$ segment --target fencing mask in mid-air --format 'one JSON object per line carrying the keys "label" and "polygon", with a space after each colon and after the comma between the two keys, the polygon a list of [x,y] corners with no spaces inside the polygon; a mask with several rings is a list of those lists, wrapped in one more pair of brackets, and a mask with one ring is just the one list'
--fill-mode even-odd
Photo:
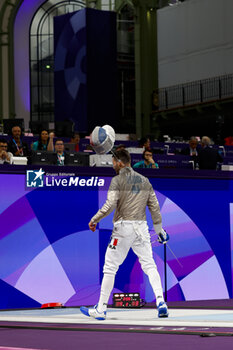
{"label": "fencing mask in mid-air", "polygon": [[105,125],[102,127],[96,126],[93,131],[91,135],[91,139],[90,141],[91,145],[96,153],[99,154],[105,154],[111,151],[114,145],[115,139],[115,133],[114,129],[110,126],[109,125]]}

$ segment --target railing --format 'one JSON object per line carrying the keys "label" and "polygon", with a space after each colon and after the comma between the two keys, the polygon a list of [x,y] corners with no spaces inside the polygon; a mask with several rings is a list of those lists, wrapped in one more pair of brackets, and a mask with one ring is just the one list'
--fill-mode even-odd
{"label": "railing", "polygon": [[189,83],[159,89],[159,110],[169,109],[187,106],[203,103],[207,102],[220,100],[228,98],[233,97],[233,74],[227,75],[196,81]]}

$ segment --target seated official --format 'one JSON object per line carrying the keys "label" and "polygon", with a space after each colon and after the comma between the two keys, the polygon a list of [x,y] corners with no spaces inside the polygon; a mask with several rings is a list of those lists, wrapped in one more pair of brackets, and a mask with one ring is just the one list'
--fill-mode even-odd
{"label": "seated official", "polygon": [[159,168],[158,164],[154,161],[153,156],[153,154],[151,150],[150,149],[146,149],[142,154],[143,160],[133,165],[133,167],[134,169],[139,168],[154,168],[158,169]]}
{"label": "seated official", "polygon": [[197,138],[193,136],[193,137],[190,138],[189,142],[189,146],[181,150],[180,153],[182,155],[190,156],[192,161],[194,162],[194,167],[197,168],[198,164],[198,156],[200,149],[201,151],[201,147],[198,143],[198,142]]}
{"label": "seated official", "polygon": [[198,152],[201,148],[202,147],[198,145],[198,141],[196,137],[195,138],[194,136],[190,138],[189,143],[189,147],[187,147],[181,150],[180,154],[183,155],[190,155],[192,157],[198,156]]}
{"label": "seated official", "polygon": [[22,134],[21,127],[19,126],[14,126],[12,129],[12,137],[8,144],[8,151],[12,153],[14,157],[15,156],[22,156],[26,157],[30,155],[29,149],[27,143],[23,142],[21,138]]}
{"label": "seated official", "polygon": [[210,145],[211,142],[209,137],[205,136],[203,138],[202,136],[201,143],[202,148],[198,153],[198,155],[197,160],[199,165],[199,169],[209,169],[216,170],[217,168],[217,164],[223,162],[223,159],[219,153],[217,149],[211,148]]}
{"label": "seated official", "polygon": [[0,139],[0,164],[12,164],[13,162],[13,157],[12,153],[7,151],[8,147],[7,143],[4,139]]}
{"label": "seated official", "polygon": [[53,143],[54,133],[50,133],[50,135],[47,130],[42,130],[39,137],[38,141],[35,141],[32,145],[32,150],[35,151],[39,150],[44,151],[53,151],[54,149]]}
{"label": "seated official", "polygon": [[55,148],[55,157],[53,163],[54,165],[63,166],[67,164],[69,159],[69,155],[64,151],[64,143],[62,139],[57,139],[55,143],[54,150]]}

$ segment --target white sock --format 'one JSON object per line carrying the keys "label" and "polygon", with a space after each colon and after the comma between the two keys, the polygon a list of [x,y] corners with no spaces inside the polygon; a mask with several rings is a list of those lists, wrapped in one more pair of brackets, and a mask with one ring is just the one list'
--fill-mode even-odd
{"label": "white sock", "polygon": [[160,295],[156,297],[156,306],[159,307],[157,306],[161,303],[159,302],[164,302],[164,300],[163,296],[160,296]]}
{"label": "white sock", "polygon": [[102,312],[106,311],[109,298],[114,285],[115,277],[115,275],[105,274],[104,275],[103,280],[102,280],[100,296],[97,309],[99,311],[97,312]]}
{"label": "white sock", "polygon": [[154,269],[149,270],[147,274],[148,274],[149,280],[155,295],[156,299],[156,304],[158,307],[158,305],[161,301],[164,302],[163,293],[163,291],[160,277],[158,272],[156,268]]}

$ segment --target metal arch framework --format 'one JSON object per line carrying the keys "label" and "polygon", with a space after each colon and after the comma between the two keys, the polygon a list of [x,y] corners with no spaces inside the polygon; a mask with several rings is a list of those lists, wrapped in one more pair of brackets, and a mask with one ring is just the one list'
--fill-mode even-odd
{"label": "metal arch framework", "polygon": [[[152,34],[156,29],[156,11],[159,7],[160,0],[116,0],[115,10],[119,13],[122,8],[126,5],[132,6],[135,11],[135,47],[136,81],[136,115],[137,135],[149,133],[150,129],[150,117],[151,91],[157,88],[157,76],[156,53],[157,45],[156,41],[153,45],[148,45],[149,42],[152,43]],[[14,69],[14,23],[17,12],[24,0],[4,0],[0,6],[0,119],[5,118],[15,118]],[[86,7],[93,7],[101,9],[101,0],[86,0]],[[152,10],[150,14],[150,24],[148,21],[148,10]]]}
{"label": "metal arch framework", "polygon": [[[15,118],[15,104],[14,81],[14,23],[17,12],[24,0],[2,0],[0,6],[0,121],[4,118]],[[86,7],[92,7],[101,8],[101,0],[86,0]]]}
{"label": "metal arch framework", "polygon": [[[41,64],[40,62],[41,50],[39,49],[40,45],[40,42],[44,24],[45,24],[46,20],[55,10],[57,11],[65,5],[77,5],[81,8],[87,7],[87,1],[73,0],[64,0],[56,1],[56,3],[49,4],[50,6],[45,9],[43,6],[48,2],[45,0],[40,6],[34,14],[32,18],[29,31],[30,41],[31,42],[31,37],[36,35],[37,41],[37,58],[32,61],[31,54],[29,52],[30,62],[30,79],[31,99],[30,120],[33,120],[33,108],[33,104],[37,104],[38,108],[37,109],[36,116],[35,120],[43,121],[43,113],[41,109],[43,90],[43,86],[38,83],[42,80],[42,76],[39,69],[38,69],[36,77],[37,82],[36,82],[34,87],[37,86],[37,98],[33,98],[32,89],[33,89],[32,84],[32,67],[31,63],[37,61],[38,68]],[[44,12],[38,19],[37,17],[36,31],[33,36],[31,30],[32,26],[35,19],[41,8]],[[49,90],[50,101],[52,96],[51,88],[50,84],[45,87]],[[51,118],[50,121],[53,121],[52,114],[50,110],[47,114]],[[48,37],[52,34],[48,33]],[[62,11],[60,14],[64,14]],[[31,44],[30,45],[30,51],[31,49]]]}
{"label": "metal arch framework", "polygon": [[115,9],[118,14],[122,9],[123,8],[127,5],[128,5],[132,8],[134,9],[134,5],[132,1],[130,0],[116,0],[116,2]]}
{"label": "metal arch framework", "polygon": [[13,27],[16,14],[18,9],[23,1],[24,0],[4,0],[0,8],[0,121],[3,117],[6,118],[14,118],[15,114],[14,97],[14,72],[13,65],[14,67],[13,31]]}
{"label": "metal arch framework", "polygon": [[[34,32],[33,36],[36,35],[37,37],[37,46],[39,49],[39,38],[42,31],[43,26],[47,18],[55,9],[59,11],[59,7],[68,4],[74,5],[78,5],[82,7],[89,7],[94,8],[101,9],[101,5],[102,1],[100,0],[86,0],[82,1],[78,0],[61,0],[51,4],[50,6],[45,9],[42,7],[48,2],[45,0],[44,1],[37,10],[34,14],[31,20],[30,31],[30,37],[32,36],[31,29],[35,18],[39,10],[43,8],[44,12],[39,19],[37,17],[37,28],[36,32]],[[34,80],[34,82],[37,78],[37,84],[36,81],[34,87],[32,85],[32,66],[31,53],[30,56],[30,77],[31,101],[30,118],[31,122],[34,119],[40,121],[44,121],[44,116],[46,120],[53,121],[53,116],[51,110],[47,110],[44,115],[42,106],[43,86],[38,83],[42,81],[39,70],[38,71],[37,76]],[[37,59],[38,65],[40,60],[40,51],[38,48],[37,53]],[[45,87],[50,90],[48,93],[50,97],[49,99],[52,100],[51,96],[53,91],[47,86]],[[37,85],[37,93],[33,99],[34,94],[32,93],[32,89],[36,90],[34,89]],[[109,0],[109,9],[113,10],[112,1],[113,0]],[[33,105],[38,106],[37,111],[33,110]],[[122,2],[122,0],[119,1]]]}
{"label": "metal arch framework", "polygon": [[[53,5],[51,5],[51,7],[46,10],[43,11],[45,11],[43,15],[40,19],[39,24],[38,22],[37,35],[41,31],[46,17],[47,16],[56,8],[57,9],[61,6],[71,3],[76,3],[81,5],[83,4],[82,1],[76,0],[62,0]],[[31,21],[31,25],[38,11],[43,5],[43,4],[42,4],[35,13]],[[45,0],[44,4],[45,3],[48,1],[46,0]]]}

